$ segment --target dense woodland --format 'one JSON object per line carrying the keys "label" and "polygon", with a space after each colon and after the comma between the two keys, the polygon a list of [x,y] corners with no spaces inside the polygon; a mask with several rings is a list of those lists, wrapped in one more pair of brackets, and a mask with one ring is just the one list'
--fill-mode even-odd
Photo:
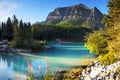
{"label": "dense woodland", "polygon": [[84,36],[85,36],[87,32],[91,32],[93,30],[91,29],[78,27],[74,27],[58,26],[48,25],[36,24],[32,24],[32,26],[29,22],[27,23],[26,23],[21,20],[19,21],[16,17],[14,14],[13,19],[8,18],[6,22],[2,22],[1,24],[0,31],[0,40],[4,40],[5,39],[9,40],[10,44],[10,45],[14,46],[18,48],[27,48],[25,49],[34,48],[36,45],[38,48],[39,44],[38,46],[38,41],[54,41],[56,39],[61,39],[65,41],[84,41]]}
{"label": "dense woodland", "polygon": [[3,40],[4,40],[4,39],[9,41],[9,45],[12,46],[16,47],[14,48],[30,49],[33,51],[41,50],[43,47],[43,43],[39,42],[40,41],[36,41],[33,39],[32,32],[32,27],[30,23],[29,22],[27,23],[22,22],[22,20],[18,21],[18,20],[14,14],[13,19],[12,21],[9,17],[6,22],[2,22],[0,29],[0,39]]}
{"label": "dense woodland", "polygon": [[[47,40],[49,41],[54,40],[58,38],[63,40],[72,41],[84,41],[84,37],[82,36],[85,36],[87,32],[91,32],[92,30],[87,28],[75,27],[58,26],[48,25],[35,24],[31,25],[30,23],[23,23],[22,20],[18,21],[14,15],[14,19],[12,21],[9,17],[7,21],[3,23],[2,21],[0,32],[0,39],[3,40],[1,39],[6,39],[11,40],[16,37],[19,38],[17,37],[21,37],[22,40],[29,38],[27,37],[31,38],[30,37],[36,40]],[[17,33],[19,34],[21,35],[17,35]]]}
{"label": "dense woodland", "polygon": [[98,59],[104,64],[110,64],[118,60],[119,58],[120,60],[120,8],[119,10],[120,6],[120,0],[109,0],[108,5],[109,9],[109,13],[106,15],[104,17],[103,21],[102,21],[105,25],[106,26],[105,29],[101,29],[97,31],[95,31],[92,33],[86,36],[86,45],[90,50],[91,52],[96,54],[97,56],[98,54]]}
{"label": "dense woodland", "polygon": [[78,27],[80,28],[72,27],[66,27],[62,26],[62,27],[57,26],[43,25],[35,24],[37,25],[32,25],[33,38],[37,40],[43,40],[52,41],[56,39],[60,39],[66,41],[84,41],[84,36],[85,36],[87,32],[91,32],[92,30],[86,28],[82,28]]}

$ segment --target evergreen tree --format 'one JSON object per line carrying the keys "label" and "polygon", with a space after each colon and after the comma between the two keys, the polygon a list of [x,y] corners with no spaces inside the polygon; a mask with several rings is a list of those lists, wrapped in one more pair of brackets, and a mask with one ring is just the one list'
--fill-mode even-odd
{"label": "evergreen tree", "polygon": [[32,30],[30,22],[29,22],[27,26],[27,32],[28,30],[27,35],[27,39],[31,40],[33,36],[32,35]]}
{"label": "evergreen tree", "polygon": [[114,25],[115,25],[119,23],[120,23],[120,0],[109,0],[108,4],[109,10],[109,14],[107,14],[111,17],[113,24]]}
{"label": "evergreen tree", "polygon": [[29,49],[31,47],[30,43],[32,43],[32,35],[31,24],[29,23],[23,23],[21,19],[20,21],[20,23],[14,15],[14,21],[13,19],[14,23],[14,38],[15,46],[21,48]]}
{"label": "evergreen tree", "polygon": [[6,24],[2,22],[2,39],[7,39],[7,31]]}
{"label": "evergreen tree", "polygon": [[7,33],[7,39],[11,40],[13,37],[13,26],[10,18],[8,17],[6,25]]}
{"label": "evergreen tree", "polygon": [[2,25],[0,23],[0,40],[2,40]]}
{"label": "evergreen tree", "polygon": [[120,8],[119,10],[120,6],[120,0],[109,0],[108,3],[109,12],[108,10],[109,14],[105,15],[103,21],[103,22],[105,25],[105,26],[110,28],[111,27],[115,26],[119,24],[120,26]]}
{"label": "evergreen tree", "polygon": [[15,45],[16,46],[20,46],[21,42],[20,41],[20,28],[18,26],[18,20],[14,14],[13,21],[14,33],[14,39],[13,37]]}
{"label": "evergreen tree", "polygon": [[23,40],[24,40],[24,35],[25,35],[23,31],[24,31],[24,25],[21,19],[19,24],[20,28],[20,39]]}
{"label": "evergreen tree", "polygon": [[[114,62],[116,60],[120,58],[120,37],[119,39],[120,33],[120,8],[119,10],[120,6],[120,0],[109,0],[108,4],[109,10],[109,12],[107,16],[106,14],[104,20],[103,18],[103,23],[104,23],[106,27],[104,31],[103,29],[103,32],[99,31],[98,30],[96,35],[96,32],[92,32],[94,33],[88,35],[86,39],[87,40],[86,45],[90,50],[90,51],[96,53],[94,54],[99,54],[98,59],[104,64],[110,64]],[[101,43],[102,41],[102,45]],[[103,53],[104,51],[104,55]]]}

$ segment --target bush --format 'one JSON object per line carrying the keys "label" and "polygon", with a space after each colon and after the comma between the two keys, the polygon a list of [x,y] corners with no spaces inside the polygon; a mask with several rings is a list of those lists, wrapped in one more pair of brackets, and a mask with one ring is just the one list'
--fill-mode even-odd
{"label": "bush", "polygon": [[8,46],[15,46],[15,45],[14,41],[9,41],[8,44]]}
{"label": "bush", "polygon": [[112,53],[108,53],[106,54],[102,54],[98,56],[98,60],[102,63],[100,64],[108,65],[113,63],[116,59],[115,55]]}
{"label": "bush", "polygon": [[105,32],[103,32],[105,31],[101,29],[98,31],[94,31],[94,32],[89,34],[89,35],[86,36],[86,39],[87,43],[86,41],[85,45],[89,50],[90,48],[90,52],[96,54],[96,55],[105,54],[107,53],[106,47],[108,46],[107,43],[107,41],[109,38]]}
{"label": "bush", "polygon": [[38,41],[33,41],[32,46],[31,44],[31,48],[32,52],[40,51],[44,49],[44,43],[46,42]]}

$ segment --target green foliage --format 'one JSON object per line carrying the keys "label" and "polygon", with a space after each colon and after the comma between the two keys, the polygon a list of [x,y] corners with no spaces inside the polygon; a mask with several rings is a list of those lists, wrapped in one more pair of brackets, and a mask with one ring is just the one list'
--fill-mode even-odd
{"label": "green foliage", "polygon": [[11,19],[8,17],[8,19],[6,23],[7,33],[7,37],[10,41],[12,39],[13,35],[13,27]]}
{"label": "green foliage", "polygon": [[2,36],[1,34],[1,39],[6,39],[7,37],[7,31],[6,24],[2,22],[2,28],[1,32]]}
{"label": "green foliage", "polygon": [[109,31],[108,29],[106,33],[106,30],[103,30],[95,31],[87,36],[86,39],[87,41],[85,45],[89,48],[91,52],[99,56],[98,57],[98,58],[102,64],[110,64],[114,62],[117,58],[120,58],[120,40],[118,36],[119,35],[118,33],[120,29],[119,30],[117,26],[116,29],[112,29],[114,28],[110,29],[109,27]]}
{"label": "green foliage", "polygon": [[6,22],[2,22],[1,26],[0,27],[0,40],[6,39],[11,40],[13,39],[13,24],[10,18],[8,17],[7,21]]}
{"label": "green foliage", "polygon": [[14,23],[13,21],[14,26],[13,24],[14,28],[14,40],[13,40],[15,44],[14,45],[15,47],[25,49],[30,49],[31,47],[31,43],[33,42],[32,37],[32,32],[30,23],[23,23],[21,19],[20,23],[17,18],[14,16],[14,21],[13,19]]}
{"label": "green foliage", "polygon": [[[56,24],[56,26],[71,27],[81,27],[82,22],[83,23],[82,19],[78,19],[80,18],[77,19],[77,17],[75,20],[62,21]],[[85,28],[87,27],[85,26],[84,26]]]}
{"label": "green foliage", "polygon": [[106,28],[103,30],[95,31],[87,36],[86,39],[87,40],[86,45],[90,50],[92,52],[98,55],[98,58],[102,64],[107,64],[105,65],[113,63],[114,61],[120,58],[120,37],[119,39],[120,33],[120,8],[119,10],[120,4],[120,0],[109,0],[108,4],[109,10],[109,14],[104,16],[104,18],[102,22],[103,23],[105,24]]}
{"label": "green foliage", "polygon": [[103,24],[105,25],[106,29],[110,28],[110,26],[113,26],[113,22],[110,16],[108,15],[104,15],[104,17],[102,21]]}
{"label": "green foliage", "polygon": [[89,48],[91,53],[95,53],[97,55],[104,54],[108,52],[106,49],[107,45],[107,41],[109,38],[105,32],[105,31],[101,29],[102,30],[96,31],[95,31],[92,33],[86,36],[86,39],[87,43],[86,41],[85,46]]}
{"label": "green foliage", "polygon": [[117,36],[120,36],[120,27],[116,27],[114,28],[110,28],[107,30],[103,30],[95,31],[87,36],[86,39],[87,41],[85,45],[89,48],[91,52],[98,55],[98,58],[102,64],[110,64],[114,62],[117,58],[120,58],[120,38]]}
{"label": "green foliage", "polygon": [[14,47],[15,45],[14,41],[10,41],[9,40],[8,45]]}
{"label": "green foliage", "polygon": [[48,41],[53,40],[54,40],[58,38],[63,40],[74,41],[84,41],[84,37],[87,32],[91,32],[92,30],[86,28],[72,27],[64,27],[60,26],[62,27],[57,26],[45,25],[33,25],[32,27],[33,37],[34,39],[39,40],[50,40]]}
{"label": "green foliage", "polygon": [[105,19],[104,17],[103,22],[106,26],[107,27],[112,27],[118,25],[118,22],[120,25],[120,8],[119,10],[120,6],[120,0],[109,0],[108,2],[109,14],[105,16]]}
{"label": "green foliage", "polygon": [[29,76],[30,76],[30,80],[34,80],[34,76],[33,73],[30,73]]}
{"label": "green foliage", "polygon": [[32,52],[40,51],[44,49],[44,44],[46,43],[39,41],[33,41],[31,45],[31,48]]}
{"label": "green foliage", "polygon": [[16,44],[17,42],[20,38],[19,34],[20,34],[19,28],[18,25],[18,20],[14,14],[14,20],[13,24],[14,30],[14,40]]}
{"label": "green foliage", "polygon": [[50,20],[45,23],[47,25],[54,25],[60,22],[60,20],[58,19],[52,19],[54,20]]}
{"label": "green foliage", "polygon": [[106,54],[100,54],[98,58],[98,59],[102,64],[107,65],[112,64],[116,59],[115,55],[113,54],[115,53],[108,53]]}
{"label": "green foliage", "polygon": [[51,73],[47,73],[47,75],[44,75],[44,80],[52,80],[53,74]]}
{"label": "green foliage", "polygon": [[95,29],[95,24],[93,24],[90,20],[89,22],[85,22],[80,26],[83,27],[91,29]]}

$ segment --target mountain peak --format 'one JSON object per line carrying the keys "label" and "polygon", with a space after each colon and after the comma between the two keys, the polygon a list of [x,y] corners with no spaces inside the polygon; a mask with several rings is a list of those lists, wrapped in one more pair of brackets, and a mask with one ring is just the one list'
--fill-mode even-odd
{"label": "mountain peak", "polygon": [[53,12],[49,13],[49,14],[45,22],[47,24],[51,24],[65,26],[63,25],[67,26],[71,25],[72,26],[77,26],[81,27],[80,26],[84,27],[89,26],[87,27],[91,26],[95,26],[93,27],[100,26],[104,26],[100,23],[103,17],[103,14],[96,8],[98,7],[95,7],[91,9],[83,4],[79,3],[81,4],[74,5],[67,7],[60,7],[56,8]]}
{"label": "mountain peak", "polygon": [[90,8],[81,3],[79,4],[74,5],[71,7],[82,7],[87,9],[91,9]]}
{"label": "mountain peak", "polygon": [[93,7],[95,8],[92,8],[92,10],[99,12],[102,14],[98,8],[97,7]]}

